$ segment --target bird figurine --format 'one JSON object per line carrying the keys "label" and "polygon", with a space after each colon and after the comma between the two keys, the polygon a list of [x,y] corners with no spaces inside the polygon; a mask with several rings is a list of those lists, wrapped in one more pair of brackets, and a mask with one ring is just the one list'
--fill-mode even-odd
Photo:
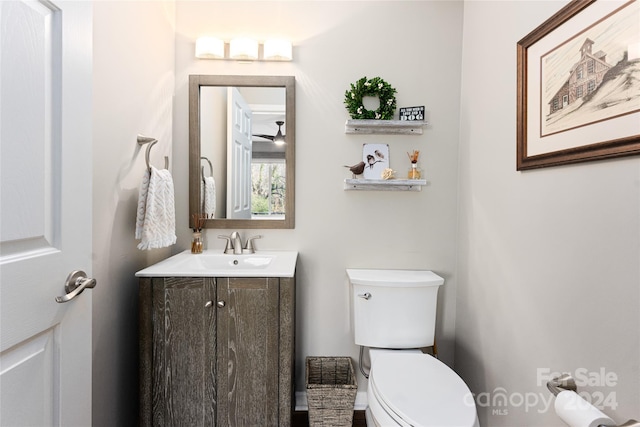
{"label": "bird figurine", "polygon": [[348,168],[352,173],[353,178],[355,179],[357,175],[361,175],[364,171],[366,165],[364,161],[362,161],[352,166],[347,166],[345,165],[344,167]]}

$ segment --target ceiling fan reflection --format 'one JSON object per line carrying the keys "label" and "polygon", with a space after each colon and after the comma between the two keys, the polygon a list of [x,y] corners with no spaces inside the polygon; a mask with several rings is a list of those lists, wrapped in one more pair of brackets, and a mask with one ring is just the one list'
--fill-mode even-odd
{"label": "ceiling fan reflection", "polygon": [[284,123],[284,121],[277,121],[275,122],[278,126],[278,130],[276,134],[277,135],[257,134],[253,134],[253,136],[271,140],[276,145],[284,145],[285,143],[285,135],[282,134],[281,127]]}

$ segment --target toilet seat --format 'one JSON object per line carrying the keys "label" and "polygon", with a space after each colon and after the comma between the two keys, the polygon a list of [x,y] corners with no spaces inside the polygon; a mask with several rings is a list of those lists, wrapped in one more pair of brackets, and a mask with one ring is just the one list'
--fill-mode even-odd
{"label": "toilet seat", "polygon": [[[446,365],[435,358],[427,354],[398,352],[394,354],[382,354],[375,358],[369,377],[369,404],[375,417],[385,419],[385,414],[379,415],[381,408],[397,425],[406,426],[471,427],[477,424],[476,408],[472,394],[460,377]],[[380,424],[387,424],[385,420],[378,420]]]}

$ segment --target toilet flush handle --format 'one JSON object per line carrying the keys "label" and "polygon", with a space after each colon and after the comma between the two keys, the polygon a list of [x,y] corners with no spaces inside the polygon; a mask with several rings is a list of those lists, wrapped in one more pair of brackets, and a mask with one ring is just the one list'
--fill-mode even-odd
{"label": "toilet flush handle", "polygon": [[368,292],[362,294],[358,294],[358,297],[362,298],[366,300],[368,300],[373,296]]}

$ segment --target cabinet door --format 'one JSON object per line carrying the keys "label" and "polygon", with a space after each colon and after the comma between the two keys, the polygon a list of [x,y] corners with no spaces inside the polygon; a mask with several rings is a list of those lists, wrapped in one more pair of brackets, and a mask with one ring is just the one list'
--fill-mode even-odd
{"label": "cabinet door", "polygon": [[222,426],[279,426],[278,414],[279,326],[279,278],[217,278],[218,301],[225,307],[218,307],[218,351],[217,355],[218,377],[218,424]]}
{"label": "cabinet door", "polygon": [[178,278],[153,278],[152,293],[153,311],[152,414],[152,426],[211,426],[215,425],[215,352],[216,348],[215,325],[216,312],[215,281],[211,278]]}

